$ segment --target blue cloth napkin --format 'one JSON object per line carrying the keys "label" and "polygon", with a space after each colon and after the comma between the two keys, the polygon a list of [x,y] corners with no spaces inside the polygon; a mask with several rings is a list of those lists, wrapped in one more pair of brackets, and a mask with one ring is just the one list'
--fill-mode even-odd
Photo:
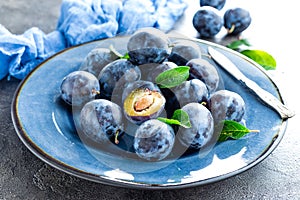
{"label": "blue cloth napkin", "polygon": [[181,17],[187,7],[187,3],[183,0],[125,0],[123,6],[123,13],[122,11],[119,21],[119,28],[118,33],[132,33],[133,31],[143,27],[154,27],[166,31],[171,30],[177,20]]}
{"label": "blue cloth napkin", "polygon": [[61,32],[57,31],[54,31],[48,34],[43,33],[40,29],[34,27],[28,30],[21,35],[15,35],[9,32],[4,26],[0,25],[0,79],[4,78],[8,74],[18,79],[22,79],[33,69],[41,62],[55,53],[62,50],[66,47],[64,38]]}
{"label": "blue cloth napkin", "polygon": [[19,35],[12,34],[5,27],[0,24],[0,80],[9,75],[21,80],[40,63],[52,55],[66,48],[94,40],[116,36],[121,33],[131,33],[138,28],[147,27],[155,27],[165,31],[171,30],[175,23],[182,15],[187,7],[186,0],[94,0],[63,0],[61,6],[61,12],[57,24],[57,29],[47,35],[43,31],[36,27],[30,29]]}
{"label": "blue cloth napkin", "polygon": [[122,2],[118,0],[84,0],[80,1],[76,0],[63,0],[61,7],[61,14],[58,23],[57,30],[61,31],[64,35],[66,39],[69,46],[77,45],[86,42],[94,40],[103,38],[112,37],[116,35],[118,30],[118,19],[122,10]]}

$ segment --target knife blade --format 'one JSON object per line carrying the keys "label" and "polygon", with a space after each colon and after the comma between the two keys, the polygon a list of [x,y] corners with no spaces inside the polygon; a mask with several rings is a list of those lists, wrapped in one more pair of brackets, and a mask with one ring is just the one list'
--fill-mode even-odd
{"label": "knife blade", "polygon": [[263,101],[268,105],[278,112],[282,119],[287,119],[293,117],[295,114],[295,112],[291,110],[285,105],[277,98],[267,91],[263,89],[255,82],[246,77],[230,59],[225,56],[225,55],[211,47],[208,47],[208,52],[214,61],[217,63],[230,74],[235,78],[240,81],[247,87],[251,90]]}

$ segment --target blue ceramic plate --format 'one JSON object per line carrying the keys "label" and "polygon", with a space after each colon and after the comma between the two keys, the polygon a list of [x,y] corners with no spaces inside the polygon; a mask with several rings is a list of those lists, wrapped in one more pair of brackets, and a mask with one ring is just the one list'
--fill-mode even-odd
{"label": "blue ceramic plate", "polygon": [[[287,125],[287,121],[283,121],[276,112],[266,106],[238,82],[223,70],[218,68],[225,88],[238,93],[242,96],[246,104],[246,124],[249,129],[259,129],[260,133],[251,133],[240,140],[229,140],[215,145],[205,156],[197,153],[191,153],[176,159],[157,162],[145,162],[126,155],[130,153],[115,147],[110,151],[101,150],[88,145],[78,136],[74,123],[72,113],[61,101],[59,97],[59,86],[64,76],[78,69],[88,53],[96,47],[107,47],[111,44],[121,52],[125,51],[128,37],[125,36],[92,42],[71,48],[59,53],[42,63],[23,80],[16,92],[12,106],[12,116],[16,131],[23,142],[35,155],[48,164],[67,173],[89,180],[110,185],[136,188],[159,189],[182,188],[200,185],[222,180],[247,170],[260,162],[265,158],[277,147],[283,136]],[[236,64],[245,75],[256,82],[263,88],[277,97],[282,101],[282,97],[277,87],[261,67],[238,53],[216,44],[200,40],[193,40],[206,52],[208,46],[212,46],[223,53]]]}

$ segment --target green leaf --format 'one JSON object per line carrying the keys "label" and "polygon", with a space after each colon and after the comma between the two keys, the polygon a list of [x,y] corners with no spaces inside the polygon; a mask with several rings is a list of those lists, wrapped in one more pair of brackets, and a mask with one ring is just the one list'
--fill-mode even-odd
{"label": "green leaf", "polygon": [[186,128],[191,128],[191,125],[188,113],[181,109],[176,109],[178,110],[175,110],[173,114],[172,119],[176,119],[176,120],[180,121],[181,125],[182,126]]}
{"label": "green leaf", "polygon": [[189,75],[189,69],[191,69],[187,66],[181,66],[174,68],[163,72],[158,75],[155,80],[158,85],[160,85],[161,88],[171,88],[177,86],[181,84],[188,79]]}
{"label": "green leaf", "polygon": [[268,53],[264,51],[260,50],[244,50],[239,53],[241,53],[246,56],[253,60],[259,64],[264,68],[267,70],[272,70],[276,69],[276,62],[274,58]]}
{"label": "green leaf", "polygon": [[172,125],[179,125],[185,128],[191,128],[191,125],[188,114],[184,111],[180,109],[177,109],[174,113],[172,117],[172,119],[165,118],[159,117],[157,119],[165,123]]}
{"label": "green leaf", "polygon": [[245,46],[249,46],[247,47],[251,46],[247,39],[239,39],[241,40],[236,40],[227,45],[228,48],[235,50],[239,49],[240,47],[244,45]]}
{"label": "green leaf", "polygon": [[231,138],[232,139],[239,139],[246,135],[247,134],[251,132],[259,132],[259,130],[250,130],[244,126],[239,123],[235,121],[229,120],[225,120],[223,126],[223,128],[220,135],[218,140],[219,142],[226,141],[226,140]]}
{"label": "green leaf", "polygon": [[167,124],[174,125],[181,125],[181,124],[178,120],[165,118],[161,117],[156,118],[160,121],[161,121]]}

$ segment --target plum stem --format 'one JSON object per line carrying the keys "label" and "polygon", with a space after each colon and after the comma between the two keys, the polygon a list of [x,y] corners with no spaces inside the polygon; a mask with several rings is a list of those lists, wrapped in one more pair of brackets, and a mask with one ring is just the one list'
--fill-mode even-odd
{"label": "plum stem", "polygon": [[92,94],[94,94],[99,95],[100,93],[101,92],[95,89],[92,89]]}
{"label": "plum stem", "polygon": [[114,140],[115,144],[119,144],[118,135],[119,137],[120,130],[117,130],[115,136],[115,142]]}
{"label": "plum stem", "polygon": [[207,103],[203,101],[203,102],[200,103],[204,106],[208,105],[207,104]]}
{"label": "plum stem", "polygon": [[228,34],[231,34],[235,29],[235,24],[232,24],[231,28],[229,29],[228,30]]}

